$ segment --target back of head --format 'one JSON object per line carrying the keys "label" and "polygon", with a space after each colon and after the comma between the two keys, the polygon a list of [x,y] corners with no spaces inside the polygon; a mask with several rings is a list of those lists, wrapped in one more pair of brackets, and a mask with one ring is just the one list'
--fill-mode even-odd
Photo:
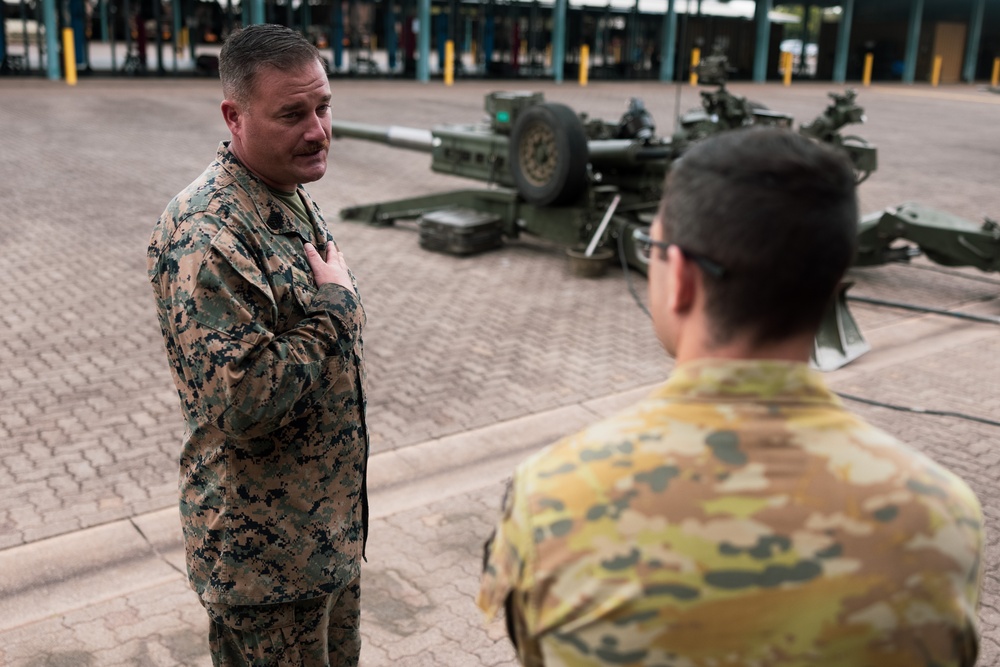
{"label": "back of head", "polygon": [[319,51],[299,33],[284,26],[272,24],[258,24],[234,31],[226,41],[220,53],[219,70],[225,98],[245,106],[252,98],[255,78],[262,67],[272,67],[282,71],[286,71],[322,61]]}
{"label": "back of head", "polygon": [[856,243],[858,212],[854,174],[847,157],[785,129],[753,128],[721,133],[695,145],[676,163],[668,177],[659,217],[663,225],[663,238],[689,251],[706,255],[726,269],[723,277],[704,275],[707,314],[711,323],[713,343],[725,344],[738,334],[756,344],[776,342],[817,329],[827,303],[851,261]]}

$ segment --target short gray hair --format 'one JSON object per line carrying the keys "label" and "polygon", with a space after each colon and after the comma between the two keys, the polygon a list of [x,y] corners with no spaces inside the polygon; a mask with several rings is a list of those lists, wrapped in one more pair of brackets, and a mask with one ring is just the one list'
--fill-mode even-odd
{"label": "short gray hair", "polygon": [[257,75],[262,68],[267,66],[286,71],[317,62],[324,63],[319,52],[302,34],[284,26],[273,24],[256,24],[233,32],[226,41],[221,51],[219,61],[219,72],[225,98],[242,105],[249,103]]}

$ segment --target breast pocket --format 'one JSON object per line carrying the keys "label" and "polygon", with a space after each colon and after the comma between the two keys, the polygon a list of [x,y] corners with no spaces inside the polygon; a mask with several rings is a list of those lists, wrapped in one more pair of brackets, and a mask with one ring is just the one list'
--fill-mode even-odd
{"label": "breast pocket", "polygon": [[292,294],[302,311],[303,316],[309,311],[313,299],[318,289],[315,284],[311,271],[303,270],[298,267],[293,265],[290,269]]}
{"label": "breast pocket", "polygon": [[279,333],[286,332],[297,326],[300,321],[306,317],[317,289],[313,280],[311,272],[306,268],[300,268],[292,258],[272,271],[271,278],[278,313],[277,326]]}

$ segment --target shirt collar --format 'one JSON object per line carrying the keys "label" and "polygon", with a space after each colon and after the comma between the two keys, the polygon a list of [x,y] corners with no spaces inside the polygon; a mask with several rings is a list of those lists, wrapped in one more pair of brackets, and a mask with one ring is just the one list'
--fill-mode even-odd
{"label": "shirt collar", "polygon": [[729,400],[747,399],[841,404],[839,398],[828,389],[821,375],[804,363],[773,360],[700,359],[677,366],[668,381],[654,392],[654,397],[666,399]]}
{"label": "shirt collar", "polygon": [[[258,214],[271,231],[278,234],[298,234],[303,240],[324,245],[328,239],[325,230],[316,228],[316,233],[322,238],[312,239],[313,234],[308,225],[297,220],[295,216],[287,214],[284,208],[271,193],[265,183],[242,164],[231,150],[229,141],[222,141],[217,151],[217,160],[222,166],[253,199]],[[307,211],[318,225],[318,219],[312,201],[300,184],[295,191],[303,196]]]}

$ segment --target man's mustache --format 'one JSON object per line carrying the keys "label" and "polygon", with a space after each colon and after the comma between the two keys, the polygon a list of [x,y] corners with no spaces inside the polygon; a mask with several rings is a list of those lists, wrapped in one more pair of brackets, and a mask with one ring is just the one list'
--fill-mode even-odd
{"label": "man's mustache", "polygon": [[323,140],[325,141],[310,143],[301,151],[296,155],[310,155],[320,151],[325,151],[329,149],[330,143],[329,141]]}

